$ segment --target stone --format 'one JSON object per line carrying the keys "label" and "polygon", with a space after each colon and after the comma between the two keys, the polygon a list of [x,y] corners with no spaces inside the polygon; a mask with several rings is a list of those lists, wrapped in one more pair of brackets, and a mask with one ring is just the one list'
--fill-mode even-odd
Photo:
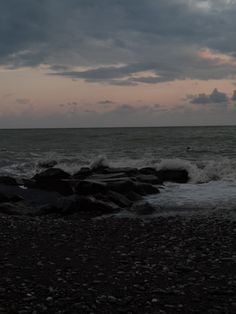
{"label": "stone", "polygon": [[105,193],[107,190],[107,185],[104,183],[97,181],[96,181],[89,180],[79,181],[75,189],[78,194],[81,195],[91,195],[99,193]]}
{"label": "stone", "polygon": [[187,183],[189,180],[189,176],[187,170],[177,169],[162,169],[158,171],[157,170],[157,175],[163,182],[166,181],[174,182],[179,183]]}
{"label": "stone", "polygon": [[10,185],[14,185],[14,186],[18,185],[18,184],[15,178],[14,178],[7,176],[0,176],[0,184]]}

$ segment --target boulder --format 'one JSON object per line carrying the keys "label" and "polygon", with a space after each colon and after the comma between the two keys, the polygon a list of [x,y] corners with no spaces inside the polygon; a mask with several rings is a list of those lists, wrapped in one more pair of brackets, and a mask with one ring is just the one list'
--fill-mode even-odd
{"label": "boulder", "polygon": [[130,212],[131,212],[138,215],[150,215],[154,213],[155,212],[155,208],[147,202],[142,201],[137,203],[136,203],[130,208]]}
{"label": "boulder", "polygon": [[33,178],[34,181],[28,181],[28,186],[32,188],[36,188],[45,190],[54,191],[55,191],[63,195],[68,195],[73,194],[73,190],[69,181],[70,177],[71,178],[70,174],[67,173],[60,169],[54,168],[50,168],[38,174],[36,174]]}
{"label": "boulder", "polygon": [[10,185],[17,186],[18,184],[15,178],[14,178],[7,176],[0,176],[0,184]]}
{"label": "boulder", "polygon": [[0,213],[3,213],[9,215],[29,215],[33,213],[35,211],[29,205],[23,202],[13,203],[8,202],[4,203],[1,203],[0,206]]}
{"label": "boulder", "polygon": [[189,180],[189,176],[187,170],[183,169],[162,169],[156,172],[158,176],[163,182],[166,181],[174,182],[179,183],[187,183]]}
{"label": "boulder", "polygon": [[50,168],[40,173],[35,175],[33,178],[36,182],[40,182],[57,181],[71,178],[70,174],[69,174],[62,170],[58,168]]}
{"label": "boulder", "polygon": [[93,174],[93,172],[90,168],[86,167],[82,167],[80,170],[73,175],[73,178],[81,180],[88,178],[89,176]]}
{"label": "boulder", "polygon": [[158,185],[156,184],[162,184],[163,181],[158,177],[156,175],[148,174],[140,174],[134,178],[137,179],[135,180],[145,183]]}
{"label": "boulder", "polygon": [[106,196],[106,200],[107,199],[118,205],[119,207],[124,208],[128,208],[132,205],[132,201],[127,198],[126,196],[121,194],[114,191],[109,191]]}
{"label": "boulder", "polygon": [[138,169],[136,168],[129,167],[117,168],[112,168],[106,167],[108,168],[104,168],[102,173],[107,174],[113,174],[124,173],[126,177],[127,176],[132,176],[137,174],[138,173]]}
{"label": "boulder", "polygon": [[75,189],[78,194],[81,195],[91,195],[99,193],[105,193],[107,190],[107,186],[105,183],[97,181],[87,180],[83,180],[85,181],[79,181]]}
{"label": "boulder", "polygon": [[14,195],[9,194],[5,194],[1,192],[0,193],[0,203],[4,203],[8,202],[15,203],[19,202],[24,201],[24,198],[18,195],[12,194]]}
{"label": "boulder", "polygon": [[148,175],[152,175],[157,176],[157,170],[155,168],[149,167],[143,167],[145,168],[141,168],[137,171],[141,174]]}
{"label": "boulder", "polygon": [[136,187],[135,192],[144,196],[147,195],[153,194],[157,194],[159,193],[159,189],[151,184],[145,183],[141,183],[137,182],[136,185]]}
{"label": "boulder", "polygon": [[58,201],[57,208],[57,212],[63,215],[69,215],[79,213],[86,213],[94,215],[99,214],[109,214],[117,212],[118,212],[121,208],[112,202],[105,201],[98,199],[93,196],[82,196],[74,195],[68,197],[59,199]]}
{"label": "boulder", "polygon": [[82,197],[80,198],[78,203],[79,207],[79,211],[85,212],[88,213],[96,213],[100,215],[116,213],[120,211],[120,207],[115,204],[112,202],[107,202],[99,200],[94,197],[90,196],[86,196],[88,197]]}

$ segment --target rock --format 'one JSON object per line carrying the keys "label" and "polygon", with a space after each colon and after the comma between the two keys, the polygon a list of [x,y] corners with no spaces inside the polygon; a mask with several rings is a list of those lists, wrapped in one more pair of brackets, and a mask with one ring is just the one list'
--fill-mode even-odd
{"label": "rock", "polygon": [[86,196],[88,197],[80,197],[80,198],[78,202],[79,207],[79,211],[87,212],[88,213],[93,212],[91,213],[108,214],[115,213],[120,211],[120,207],[115,204],[112,202],[106,202],[99,200],[94,197],[90,196]]}
{"label": "rock", "polygon": [[[56,191],[61,194],[64,195],[69,195],[73,194],[73,190],[69,181],[66,181],[72,177],[67,173],[60,169],[54,168],[50,168],[41,173],[37,174],[33,177],[34,183],[31,182],[30,187],[48,190],[51,191]],[[30,182],[29,180],[28,184],[28,186]]]}
{"label": "rock", "polygon": [[111,190],[125,195],[131,192],[135,192],[136,193],[144,196],[145,195],[159,193],[159,189],[150,184],[144,183],[135,182],[131,180],[126,180],[124,181],[119,181],[111,182],[107,184],[108,190]]}
{"label": "rock", "polygon": [[157,194],[159,193],[159,189],[151,184],[145,183],[136,183],[136,188],[135,192],[144,196],[146,195],[153,194]]}
{"label": "rock", "polygon": [[157,174],[160,179],[164,182],[165,181],[169,181],[179,183],[187,183],[189,180],[189,178],[187,170],[175,169],[163,169],[158,171],[157,170]]}
{"label": "rock", "polygon": [[105,193],[107,190],[107,185],[104,183],[96,181],[95,181],[86,180],[78,182],[78,183],[76,187],[76,192],[81,195],[90,195],[100,193]]}
{"label": "rock", "polygon": [[22,201],[24,201],[23,197],[22,197],[18,195],[8,195],[0,192],[0,203],[8,202],[15,203]]}
{"label": "rock", "polygon": [[16,179],[13,178],[8,176],[0,176],[0,184],[10,185],[14,185],[15,186],[19,184],[17,182]]}
{"label": "rock", "polygon": [[8,202],[9,200],[8,196],[0,192],[0,203]]}
{"label": "rock", "polygon": [[110,200],[122,208],[129,208],[132,204],[132,202],[125,196],[119,193],[113,191],[109,191],[107,195],[106,194],[106,198]]}
{"label": "rock", "polygon": [[80,197],[77,195],[72,195],[70,196],[58,199],[56,206],[57,210],[56,211],[61,214],[72,214],[78,212],[80,209],[80,202],[79,204]]}
{"label": "rock", "polygon": [[88,178],[91,174],[92,176],[93,172],[90,168],[86,167],[82,167],[80,170],[73,175],[73,178],[82,180]]}
{"label": "rock", "polygon": [[119,193],[121,194],[125,194],[131,191],[136,192],[136,183],[131,180],[123,180],[121,181],[117,181],[108,183],[108,189]]}
{"label": "rock", "polygon": [[50,168],[40,173],[35,175],[33,178],[36,182],[43,182],[54,181],[63,180],[71,178],[70,174],[69,174],[62,170],[58,168]]}
{"label": "rock", "polygon": [[131,191],[130,191],[124,195],[129,199],[129,200],[133,202],[140,201],[142,198],[142,196],[135,192]]}
{"label": "rock", "polygon": [[24,202],[20,203],[12,203],[6,202],[8,203],[1,203],[0,206],[0,212],[9,215],[26,215],[30,214],[34,212],[34,210],[25,203]]}
{"label": "rock", "polygon": [[141,174],[135,177],[136,180],[144,183],[155,184],[162,184],[163,182],[160,178],[155,175],[149,174]]}
{"label": "rock", "polygon": [[138,174],[138,170],[139,169],[130,167],[116,168],[112,168],[106,167],[108,168],[105,168],[103,173],[106,174],[110,174],[125,173],[126,176],[132,176]]}
{"label": "rock", "polygon": [[139,215],[149,215],[154,213],[155,212],[155,208],[148,203],[146,202],[140,201],[142,202],[140,202],[133,204],[133,205],[130,209],[131,212],[136,214]]}
{"label": "rock", "polygon": [[150,175],[158,176],[157,175],[157,170],[155,168],[149,167],[146,167],[142,168],[138,170],[139,174]]}

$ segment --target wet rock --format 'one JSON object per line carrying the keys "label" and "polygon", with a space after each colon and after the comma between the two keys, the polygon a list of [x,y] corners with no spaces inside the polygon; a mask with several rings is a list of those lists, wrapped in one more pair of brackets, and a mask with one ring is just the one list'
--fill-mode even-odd
{"label": "wet rock", "polygon": [[142,168],[138,170],[139,174],[150,175],[158,176],[157,175],[157,170],[155,168],[149,167],[146,167]]}
{"label": "wet rock", "polygon": [[153,194],[157,194],[159,193],[159,189],[151,184],[145,183],[136,183],[136,188],[135,192],[136,192],[144,196],[146,195]]}
{"label": "wet rock", "polygon": [[119,212],[120,209],[121,208],[112,202],[107,202],[99,200],[92,196],[88,196],[86,197],[80,197],[78,200],[78,206],[77,210],[81,212],[85,212],[90,213],[90,212],[102,214],[107,214]]}
{"label": "wet rock", "polygon": [[142,200],[142,196],[139,194],[135,192],[131,191],[130,191],[124,195],[131,201],[134,202]]}
{"label": "wet rock", "polygon": [[0,176],[0,184],[10,185],[14,185],[14,186],[18,185],[17,180],[14,178],[7,176]]}
{"label": "wet rock", "polygon": [[105,183],[96,181],[95,181],[86,180],[78,182],[78,183],[76,187],[76,192],[81,195],[90,195],[100,193],[105,193],[107,190],[107,186]]}
{"label": "wet rock", "polygon": [[52,169],[48,169],[40,173],[35,175],[33,178],[36,182],[42,182],[55,181],[68,179],[71,177],[70,174],[69,174],[62,170],[58,168],[50,168]]}
{"label": "wet rock", "polygon": [[132,176],[138,174],[138,170],[139,169],[130,167],[116,168],[110,168],[108,167],[104,169],[103,173],[106,174],[110,174],[125,173],[126,176]]}
{"label": "wet rock", "polygon": [[158,171],[157,170],[157,174],[160,179],[164,182],[165,181],[169,181],[179,183],[187,183],[189,180],[189,176],[187,170],[175,169],[163,169]]}
{"label": "wet rock", "polygon": [[23,197],[22,197],[18,195],[11,195],[5,194],[1,192],[0,193],[0,203],[8,202],[15,203],[19,202],[24,201]]}
{"label": "wet rock", "polygon": [[109,191],[109,192],[106,196],[106,198],[110,200],[119,206],[123,208],[129,208],[132,204],[132,202],[125,196],[119,193],[113,191]]}
{"label": "wet rock", "polygon": [[7,202],[5,203],[1,203],[0,206],[0,212],[9,215],[28,215],[34,212],[34,210],[27,204],[23,202],[21,203],[11,203]]}
{"label": "wet rock", "polygon": [[52,169],[48,169],[45,171],[35,175],[33,178],[34,182],[31,185],[31,187],[48,190],[51,191],[56,191],[61,194],[64,195],[68,195],[73,194],[73,190],[71,185],[69,181],[68,180],[71,176],[67,173],[60,169],[54,168],[50,168]]}
{"label": "wet rock", "polygon": [[154,184],[158,185],[156,184],[162,184],[163,181],[158,177],[156,175],[148,174],[142,174],[135,177],[136,180],[144,183]]}
{"label": "wet rock", "polygon": [[93,174],[93,172],[90,168],[86,167],[82,167],[80,170],[73,175],[73,178],[81,180],[88,178],[89,176]]}

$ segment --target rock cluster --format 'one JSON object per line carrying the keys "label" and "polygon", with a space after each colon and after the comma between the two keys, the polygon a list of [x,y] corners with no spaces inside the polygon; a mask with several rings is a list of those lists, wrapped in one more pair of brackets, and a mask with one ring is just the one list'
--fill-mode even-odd
{"label": "rock cluster", "polygon": [[18,183],[15,179],[7,177],[0,177],[0,212],[12,214],[21,214],[42,215],[54,213],[62,215],[69,215],[84,212],[89,214],[96,215],[115,213],[125,209],[138,214],[150,214],[155,210],[142,199],[146,196],[159,193],[159,186],[166,181],[172,181],[182,183],[189,181],[187,170],[174,170],[166,169],[157,171],[156,169],[149,167],[139,169],[135,168],[111,168],[98,165],[92,168],[82,168],[76,173],[73,176],[58,168],[49,168],[37,174],[32,179],[23,180],[23,189],[19,187]]}

